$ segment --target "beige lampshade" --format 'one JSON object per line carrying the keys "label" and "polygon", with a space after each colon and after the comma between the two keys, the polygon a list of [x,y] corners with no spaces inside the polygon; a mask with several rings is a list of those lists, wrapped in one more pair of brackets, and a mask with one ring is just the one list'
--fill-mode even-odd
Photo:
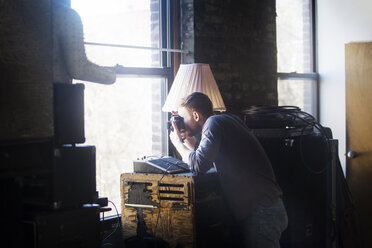
{"label": "beige lampshade", "polygon": [[209,65],[205,64],[193,63],[195,64],[181,64],[173,83],[164,105],[162,109],[165,112],[177,111],[177,109],[180,103],[181,99],[186,97],[190,94],[194,92],[201,92],[205,94],[209,97],[212,102],[214,111],[226,111],[226,108],[219,90]]}

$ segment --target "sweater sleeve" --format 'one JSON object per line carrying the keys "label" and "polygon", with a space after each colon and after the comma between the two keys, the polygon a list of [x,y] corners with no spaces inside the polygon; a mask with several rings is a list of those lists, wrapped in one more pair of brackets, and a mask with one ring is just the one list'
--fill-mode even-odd
{"label": "sweater sleeve", "polygon": [[216,122],[213,118],[209,118],[203,127],[202,136],[200,143],[196,151],[191,152],[189,156],[189,166],[192,172],[201,172],[203,173],[207,171],[212,167],[214,163],[220,148],[222,131],[220,126]]}
{"label": "sweater sleeve", "polygon": [[69,9],[64,12],[66,16],[56,16],[63,20],[54,20],[60,23],[59,26],[59,37],[66,67],[68,72],[72,78],[87,81],[105,84],[111,84],[115,82],[116,78],[115,73],[103,67],[97,65],[88,60],[85,53],[83,27],[81,19],[78,13],[72,9]]}

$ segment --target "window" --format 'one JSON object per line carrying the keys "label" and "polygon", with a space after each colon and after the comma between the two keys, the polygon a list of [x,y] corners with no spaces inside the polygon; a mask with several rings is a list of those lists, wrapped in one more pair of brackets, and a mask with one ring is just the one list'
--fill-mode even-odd
{"label": "window", "polygon": [[314,27],[314,18],[315,0],[276,0],[277,22],[277,60],[278,82],[278,105],[292,105],[300,107],[302,110],[311,114],[317,118],[318,112],[318,75],[315,71]]}
{"label": "window", "polygon": [[[84,27],[85,46],[88,59],[99,65],[109,67],[117,73],[117,79],[114,85],[103,85],[87,82],[74,81],[85,84],[85,128],[86,144],[96,145],[96,168],[97,188],[99,195],[107,197],[120,209],[120,175],[125,172],[133,172],[133,160],[145,156],[154,156],[165,155],[168,149],[165,123],[167,115],[161,110],[168,87],[167,83],[173,79],[170,53],[158,48],[168,48],[172,39],[170,31],[170,1],[154,0],[104,0],[71,0],[71,7],[80,14]],[[116,214],[112,210],[109,214]]]}

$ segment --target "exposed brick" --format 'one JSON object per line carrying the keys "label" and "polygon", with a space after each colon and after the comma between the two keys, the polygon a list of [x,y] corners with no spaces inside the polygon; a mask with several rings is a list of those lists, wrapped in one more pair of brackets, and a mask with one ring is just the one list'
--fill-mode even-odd
{"label": "exposed brick", "polygon": [[161,126],[160,124],[154,124],[152,125],[153,135],[160,135],[161,131],[162,131]]}
{"label": "exposed brick", "polygon": [[151,31],[154,32],[158,32],[159,30],[159,23],[158,22],[154,22],[154,20],[151,24]]}
{"label": "exposed brick", "polygon": [[154,116],[153,114],[152,117],[152,121],[158,123],[160,123],[161,119],[162,118],[158,115]]}
{"label": "exposed brick", "polygon": [[152,142],[160,142],[161,140],[161,136],[159,135],[153,135],[152,138]]}
{"label": "exposed brick", "polygon": [[159,14],[157,13],[152,13],[151,16],[151,21],[158,21],[159,19]]}
{"label": "exposed brick", "polygon": [[[277,104],[276,61],[275,10],[275,0],[249,1],[205,0],[191,1],[184,0],[182,6],[183,19],[181,24],[182,32],[182,40],[193,53],[189,56],[182,55],[182,63],[188,63],[193,62],[210,64],[212,70],[228,110],[239,115],[246,106],[256,104]],[[192,20],[185,18],[185,15],[193,16]]]}
{"label": "exposed brick", "polygon": [[159,39],[159,33],[157,32],[153,32],[151,35],[151,40],[153,41],[157,41],[156,44],[158,43]]}
{"label": "exposed brick", "polygon": [[160,11],[159,10],[159,2],[157,1],[153,1],[150,5],[150,10],[156,12]]}
{"label": "exposed brick", "polygon": [[161,146],[158,144],[155,145],[155,144],[152,145],[153,155],[161,155]]}

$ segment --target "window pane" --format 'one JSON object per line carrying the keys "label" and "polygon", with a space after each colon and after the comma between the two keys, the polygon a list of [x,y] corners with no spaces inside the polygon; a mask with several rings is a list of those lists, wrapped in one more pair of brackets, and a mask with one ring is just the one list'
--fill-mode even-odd
{"label": "window pane", "polygon": [[113,66],[117,64],[127,67],[160,67],[160,52],[152,50],[146,50],[125,48],[111,47],[107,47],[90,45],[86,45],[86,53],[89,59],[95,62],[98,61],[100,65],[105,66]]}
{"label": "window pane", "polygon": [[[84,36],[86,42],[103,43],[128,45],[160,48],[160,42],[159,1],[157,0],[98,0],[71,0],[72,8],[76,10],[80,15],[84,26]],[[126,66],[148,67],[153,66],[159,67],[159,59],[156,60],[157,63],[153,63],[152,57],[154,53],[158,56],[159,51],[133,49],[130,53],[128,49],[118,48],[108,48],[86,45],[88,58],[97,63],[96,57],[101,56],[105,58],[104,65],[112,66],[119,64]]]}
{"label": "window pane", "polygon": [[299,107],[303,111],[308,113],[316,117],[316,91],[316,81],[314,80],[301,79],[297,80],[284,80],[278,79],[278,105],[281,106],[287,105]]}
{"label": "window pane", "polygon": [[[115,84],[109,86],[91,83],[85,83],[85,128],[86,144],[96,145],[96,162],[97,188],[100,196],[106,196],[109,200],[113,201],[119,210],[120,208],[120,173],[133,172],[133,160],[145,156],[153,155],[157,156],[165,154],[165,147],[166,142],[162,142],[166,139],[165,115],[161,110],[163,102],[165,80],[158,78],[118,78]],[[114,209],[108,214],[115,214]]]}
{"label": "window pane", "polygon": [[277,70],[280,72],[291,72],[304,73],[313,72],[313,57],[312,53],[313,49],[312,42],[312,17],[311,0],[276,0],[277,16],[277,62]]}

